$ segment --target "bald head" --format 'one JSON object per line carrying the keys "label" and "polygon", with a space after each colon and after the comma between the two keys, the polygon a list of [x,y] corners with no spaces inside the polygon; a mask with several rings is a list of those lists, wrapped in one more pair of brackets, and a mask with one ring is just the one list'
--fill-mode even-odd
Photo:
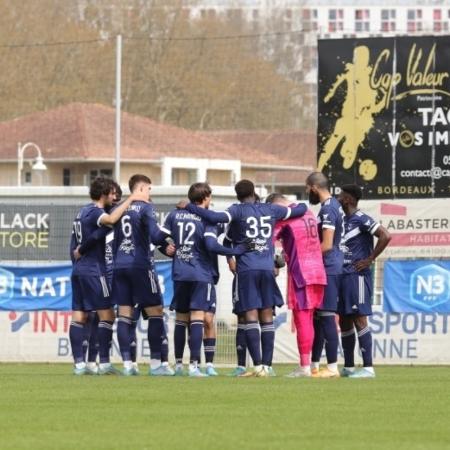
{"label": "bald head", "polygon": [[328,178],[321,172],[313,172],[307,177],[306,181],[306,185],[311,187],[313,186],[320,189],[328,189]]}

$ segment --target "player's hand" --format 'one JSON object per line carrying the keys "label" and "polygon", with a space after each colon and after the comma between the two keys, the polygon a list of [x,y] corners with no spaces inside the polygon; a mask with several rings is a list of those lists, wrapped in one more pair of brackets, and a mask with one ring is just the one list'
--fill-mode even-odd
{"label": "player's hand", "polygon": [[73,252],[73,254],[75,261],[78,261],[81,257],[82,256],[79,251],[79,245]]}
{"label": "player's hand", "polygon": [[276,267],[274,269],[274,276],[277,277],[278,277],[280,269]]}
{"label": "player's hand", "polygon": [[176,204],[176,208],[179,209],[186,209],[186,208],[188,204],[190,202],[184,199],[182,200],[181,200]]}
{"label": "player's hand", "polygon": [[274,264],[276,269],[279,269],[285,267],[286,264],[284,254],[282,253],[275,253],[274,260]]}
{"label": "player's hand", "polygon": [[356,262],[355,262],[354,266],[357,271],[359,272],[364,270],[368,268],[372,265],[374,261],[370,258],[365,258],[367,259],[360,260]]}
{"label": "player's hand", "polygon": [[167,255],[167,256],[171,257],[175,254],[176,248],[174,244],[170,244],[166,247],[165,251]]}
{"label": "player's hand", "polygon": [[229,270],[234,274],[236,273],[236,260],[234,258],[230,258],[228,261]]}

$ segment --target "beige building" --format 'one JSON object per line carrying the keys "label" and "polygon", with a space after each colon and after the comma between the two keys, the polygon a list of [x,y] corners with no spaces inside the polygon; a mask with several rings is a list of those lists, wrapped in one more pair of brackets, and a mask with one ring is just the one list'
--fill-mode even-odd
{"label": "beige building", "polygon": [[[121,156],[121,184],[125,184],[132,174],[142,172],[150,176],[154,184],[163,186],[186,185],[205,179],[215,186],[229,186],[242,178],[249,178],[270,189],[279,189],[287,193],[302,193],[305,178],[315,163],[315,136],[295,131],[237,131],[199,132],[180,128],[135,115],[122,113]],[[98,104],[74,103],[47,111],[35,113],[0,124],[0,162],[0,186],[18,186],[18,146],[32,142],[23,155],[25,161],[20,176],[22,185],[39,186],[77,186],[89,184],[92,179],[99,175],[113,176],[114,169],[115,127],[115,112],[113,108]],[[36,146],[40,147],[47,170],[38,171],[31,169],[37,155]]]}

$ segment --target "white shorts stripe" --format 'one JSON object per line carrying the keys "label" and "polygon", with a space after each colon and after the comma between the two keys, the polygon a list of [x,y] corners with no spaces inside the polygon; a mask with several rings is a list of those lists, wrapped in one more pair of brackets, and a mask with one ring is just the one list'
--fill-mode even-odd
{"label": "white shorts stripe", "polygon": [[101,284],[104,297],[109,297],[109,292],[105,277],[103,276],[100,277],[100,282]]}

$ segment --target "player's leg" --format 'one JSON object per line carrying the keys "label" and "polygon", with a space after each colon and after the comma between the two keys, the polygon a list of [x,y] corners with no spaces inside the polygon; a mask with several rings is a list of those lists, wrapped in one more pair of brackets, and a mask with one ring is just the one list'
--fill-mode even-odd
{"label": "player's leg", "polygon": [[230,374],[230,376],[238,376],[246,372],[247,345],[246,342],[246,325],[245,318],[244,314],[237,314],[237,326],[235,338],[235,342],[237,358],[237,366]]}
{"label": "player's leg", "polygon": [[339,323],[341,335],[341,340],[344,356],[344,366],[340,375],[346,377],[355,371],[354,354],[356,341],[353,320],[354,313],[357,311],[357,300],[358,296],[355,290],[358,289],[357,283],[355,286],[355,279],[354,274],[344,274],[341,278],[341,283],[340,287],[338,305]]}
{"label": "player's leg", "polygon": [[312,375],[323,378],[330,378],[339,377],[337,362],[338,349],[339,341],[336,322],[336,313],[340,287],[341,275],[327,275],[327,285],[325,289],[323,303],[318,313],[320,324],[325,342],[325,348],[327,360],[327,368],[319,373]]}
{"label": "player's leg", "polygon": [[130,333],[130,354],[133,368],[135,372],[139,373],[139,369],[137,361],[137,351],[138,347],[137,332],[137,328],[141,314],[141,309],[139,305],[135,305],[133,309],[131,326]]}
{"label": "player's leg", "polygon": [[358,289],[359,293],[358,298],[358,311],[354,318],[354,322],[357,332],[359,345],[363,360],[363,369],[352,374],[351,377],[363,377],[372,378],[376,376],[373,368],[372,353],[372,336],[370,328],[368,324],[367,316],[372,314],[371,301],[373,289],[371,274],[366,274],[364,275],[358,275]]}
{"label": "player's leg", "polygon": [[186,343],[186,337],[187,331],[189,324],[189,313],[176,312],[175,324],[174,333],[174,345],[175,363],[176,361],[175,370],[175,375],[183,375],[183,360],[184,350]]}
{"label": "player's leg", "polygon": [[259,311],[259,318],[261,330],[262,363],[265,371],[271,376],[275,376],[275,373],[272,368],[272,363],[274,350],[275,334],[275,329],[273,321],[274,312],[276,307],[281,307],[284,303],[283,298],[276,281],[273,271],[259,271],[259,291],[261,299],[262,307]]}
{"label": "player's leg", "polygon": [[342,347],[344,355],[344,366],[341,372],[341,376],[347,377],[355,371],[354,354],[356,341],[353,320],[353,316],[349,315],[342,315],[342,313],[339,317],[339,321],[341,333],[341,339]]}
{"label": "player's leg", "polygon": [[190,314],[189,335],[190,360],[189,369],[189,376],[199,377],[200,376],[205,375],[200,371],[199,366],[201,355],[201,348],[204,330],[204,320],[205,312],[201,310],[191,310]]}
{"label": "player's leg", "polygon": [[163,366],[169,367],[169,342],[167,324],[167,316],[164,312],[163,314],[164,334],[162,338],[161,349],[161,362]]}
{"label": "player's leg", "polygon": [[112,308],[105,309],[97,308],[97,313],[99,317],[98,333],[99,349],[99,369],[98,371],[99,375],[115,375],[122,373],[113,367],[110,362],[110,355],[113,333],[113,326],[115,318],[115,314]]}
{"label": "player's leg", "polygon": [[84,357],[83,344],[85,333],[85,325],[87,318],[87,312],[84,311],[85,308],[84,303],[82,284],[79,276],[73,274],[71,278],[72,290],[72,317],[69,329],[69,338],[71,346],[74,363],[73,373],[76,375],[83,375],[86,371],[86,366]]}
{"label": "player's leg", "polygon": [[145,311],[148,316],[148,332],[147,332],[150,349],[150,374],[155,375],[160,375],[159,370],[162,366],[161,359],[163,337],[165,336],[165,330],[163,318],[163,309],[162,305],[156,305],[158,306],[144,307]]}
{"label": "player's leg", "polygon": [[133,367],[131,356],[131,341],[134,307],[132,286],[133,282],[131,271],[127,269],[120,269],[113,272],[112,289],[113,294],[112,299],[113,304],[117,305],[117,313],[118,317],[117,324],[117,337],[120,351],[123,363],[123,374],[128,376],[137,375]]}
{"label": "player's leg", "polygon": [[206,369],[206,374],[209,376],[217,376],[218,374],[214,367],[214,361],[216,342],[216,332],[215,319],[215,313],[211,311],[205,312],[204,331],[203,344],[205,357]]}
{"label": "player's leg", "polygon": [[274,348],[275,334],[275,330],[273,322],[273,308],[266,308],[258,311],[261,333],[261,355],[263,368],[269,375],[272,364]]}
{"label": "player's leg", "polygon": [[82,375],[86,373],[86,364],[84,358],[83,346],[84,334],[84,328],[87,317],[87,313],[83,311],[77,310],[72,310],[72,319],[70,324],[69,333],[69,338],[71,345],[72,352],[74,361],[74,368],[73,373],[76,375]]}
{"label": "player's leg", "polygon": [[297,335],[297,344],[299,353],[300,363],[299,367],[287,376],[290,377],[311,377],[311,354],[314,336],[314,331],[313,320],[314,310],[310,309],[302,310],[296,308],[292,312]]}
{"label": "player's leg", "polygon": [[233,278],[232,289],[233,312],[237,317],[237,326],[235,338],[235,342],[237,358],[237,367],[228,375],[233,376],[237,376],[241,375],[246,372],[246,361],[247,355],[246,336],[245,331],[246,327],[245,318],[244,314],[239,314],[236,310],[236,306],[239,306],[239,296],[237,276],[235,275]]}
{"label": "player's leg", "polygon": [[98,331],[99,317],[95,311],[91,311],[88,317],[88,321],[90,321],[90,331],[88,343],[87,360],[87,373],[92,374],[97,374],[98,370],[97,359],[99,350],[98,335]]}
{"label": "player's leg", "polygon": [[319,315],[316,309],[313,316],[313,321],[314,335],[312,351],[311,362],[311,368],[312,374],[317,374],[319,371],[320,361],[323,350],[324,344],[324,337]]}

